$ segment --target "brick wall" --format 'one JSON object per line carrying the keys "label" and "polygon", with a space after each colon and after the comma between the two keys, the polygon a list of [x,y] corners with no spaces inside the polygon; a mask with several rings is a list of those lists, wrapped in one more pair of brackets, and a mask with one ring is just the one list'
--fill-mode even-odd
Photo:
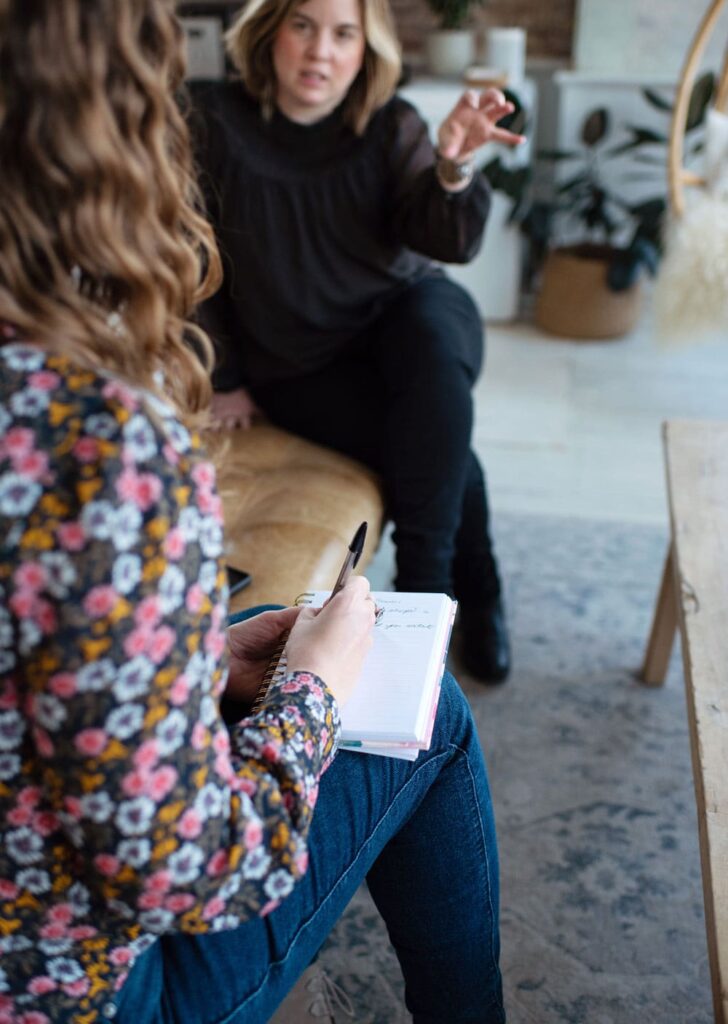
{"label": "brick wall", "polygon": [[[483,36],[489,26],[515,26],[525,28],[528,36],[528,55],[534,57],[569,58],[571,54],[576,0],[490,0],[486,0],[484,7],[475,9],[472,22],[477,26],[479,35]],[[401,40],[407,55],[421,54],[424,36],[428,29],[435,26],[435,19],[424,0],[391,0]]]}

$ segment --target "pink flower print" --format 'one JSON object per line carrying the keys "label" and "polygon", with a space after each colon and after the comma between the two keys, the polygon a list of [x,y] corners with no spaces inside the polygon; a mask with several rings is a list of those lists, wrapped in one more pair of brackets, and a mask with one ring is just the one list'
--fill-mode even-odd
{"label": "pink flower print", "polygon": [[150,776],[147,791],[150,796],[158,803],[173,789],[178,777],[177,771],[169,765],[161,767]]}
{"label": "pink flower print", "polygon": [[114,587],[107,584],[102,584],[92,588],[84,599],[83,603],[84,609],[91,618],[97,619],[109,615],[117,603],[118,595]]}
{"label": "pink flower print", "polygon": [[165,893],[169,891],[172,879],[170,870],[162,869],[155,872],[146,879],[145,884],[145,889]]}
{"label": "pink flower print", "polygon": [[99,755],[106,747],[108,743],[108,735],[104,730],[96,728],[88,728],[80,732],[76,735],[74,743],[78,751],[85,756],[94,757]]}
{"label": "pink flower print", "polygon": [[278,898],[273,900],[269,900],[259,911],[259,916],[264,917],[268,915],[273,911],[279,906],[281,901]]}
{"label": "pink flower print", "polygon": [[313,742],[310,738],[304,744],[304,751],[306,755],[309,759],[313,759],[315,752],[315,747]]}
{"label": "pink flower print", "polygon": [[134,957],[131,949],[127,946],[119,946],[111,950],[109,954],[109,960],[116,966],[122,966],[131,963]]}
{"label": "pink flower print", "polygon": [[112,877],[118,872],[120,865],[120,861],[111,854],[101,853],[95,856],[93,861],[96,868],[100,873],[106,877]]}
{"label": "pink flower print", "polygon": [[229,734],[225,728],[220,728],[214,734],[212,743],[213,749],[216,753],[223,754],[227,754],[230,749],[230,741]]}
{"label": "pink flower print", "polygon": [[186,541],[183,532],[177,527],[172,529],[166,537],[163,546],[163,551],[166,557],[173,561],[177,561],[184,555],[186,548]]}
{"label": "pink flower print", "polygon": [[60,939],[66,937],[66,926],[62,923],[54,922],[43,926],[39,932],[42,938],[47,939]]}
{"label": "pink flower print", "polygon": [[48,911],[46,916],[49,921],[55,924],[60,924],[67,925],[72,920],[74,915],[72,907],[68,904],[61,903],[51,907]]}
{"label": "pink flower print", "polygon": [[84,464],[91,463],[98,460],[99,454],[99,445],[97,439],[90,437],[81,437],[76,442],[73,447],[72,451],[78,462]]}
{"label": "pink flower print", "polygon": [[165,443],[162,449],[162,452],[167,463],[171,465],[176,465],[180,460],[180,454],[169,443]]}
{"label": "pink flower print", "polygon": [[191,736],[191,745],[193,749],[198,751],[202,750],[207,746],[208,740],[208,731],[206,727],[203,723],[198,721],[194,725]]}
{"label": "pink flower print", "polygon": [[221,875],[228,867],[228,858],[227,853],[223,850],[218,850],[211,856],[206,868],[206,872],[209,876],[214,877]]}
{"label": "pink flower print", "polygon": [[193,583],[190,587],[187,593],[185,603],[187,611],[193,614],[198,613],[202,606],[206,595],[198,583]]}
{"label": "pink flower print", "polygon": [[72,796],[66,796],[64,799],[64,811],[73,819],[80,820],[83,814],[83,807],[80,799]]}
{"label": "pink flower print", "polygon": [[204,515],[211,516],[219,512],[220,500],[218,495],[208,490],[200,490],[197,494],[197,499],[196,503],[199,509]]}
{"label": "pink flower print", "polygon": [[145,625],[131,631],[124,640],[123,645],[125,654],[130,658],[146,653],[151,645],[153,634],[153,630],[149,627]]}
{"label": "pink flower print", "polygon": [[50,602],[44,599],[38,599],[35,604],[33,612],[33,618],[44,635],[51,635],[56,631],[57,621],[56,610]]}
{"label": "pink flower print", "polygon": [[32,429],[21,427],[12,427],[5,435],[0,444],[0,451],[9,457],[13,460],[26,454],[32,450],[35,438]]}
{"label": "pink flower print", "polygon": [[150,910],[160,908],[164,901],[164,894],[156,892],[147,891],[141,894],[138,899],[137,902],[138,907],[144,910]]}
{"label": "pink flower print", "polygon": [[31,617],[36,606],[37,598],[34,591],[30,590],[18,590],[10,596],[10,600],[7,602],[20,620]]}
{"label": "pink flower print", "polygon": [[246,824],[244,832],[244,842],[245,846],[248,851],[252,850],[261,843],[263,836],[263,831],[260,822],[251,821]]}
{"label": "pink flower print", "polygon": [[68,522],[60,525],[57,529],[57,536],[60,544],[64,550],[72,552],[77,552],[83,549],[86,539],[83,527],[79,522]]}
{"label": "pink flower print", "polygon": [[128,468],[120,474],[116,484],[116,491],[122,499],[135,505],[142,511],[146,511],[159,500],[162,490],[161,480],[153,474],[149,473],[140,474],[133,468]]}
{"label": "pink flower print", "polygon": [[154,632],[151,638],[148,650],[148,654],[153,663],[157,665],[163,662],[174,646],[177,640],[177,636],[174,630],[168,626],[162,626]]}
{"label": "pink flower print", "polygon": [[152,595],[143,599],[137,606],[134,611],[134,620],[137,625],[146,626],[153,628],[157,625],[161,618],[162,611],[160,598],[156,595]]}
{"label": "pink flower print", "polygon": [[51,739],[47,732],[38,726],[33,726],[32,733],[37,750],[42,757],[49,758],[53,756],[55,748]]}
{"label": "pink flower print", "polygon": [[279,746],[273,742],[268,742],[262,747],[261,754],[262,758],[272,763],[277,763],[280,759],[281,754]]}
{"label": "pink flower print", "polygon": [[27,807],[15,807],[7,813],[7,819],[12,826],[17,827],[26,825],[31,821],[32,815],[32,810]]}
{"label": "pink flower print", "polygon": [[309,861],[309,855],[307,850],[303,850],[294,858],[294,865],[299,875],[302,876],[306,873]]}
{"label": "pink flower print", "polygon": [[16,1024],[51,1024],[50,1018],[44,1013],[37,1011],[28,1011],[13,1019]]}
{"label": "pink flower print", "polygon": [[68,929],[68,936],[75,941],[82,941],[97,936],[97,929],[88,925],[81,925]]}
{"label": "pink flower print", "polygon": [[73,997],[78,998],[86,994],[90,987],[90,980],[88,977],[84,977],[63,985],[62,988],[65,994]]}
{"label": "pink flower print", "polygon": [[32,808],[36,807],[40,800],[41,794],[41,789],[37,786],[26,786],[19,792],[17,800],[18,803],[24,806]]}
{"label": "pink flower print", "polygon": [[36,832],[45,837],[49,836],[59,828],[60,823],[55,813],[51,811],[42,811],[33,815],[32,822],[32,827]]}
{"label": "pink flower print", "polygon": [[126,795],[131,797],[138,796],[146,792],[150,775],[148,769],[140,769],[127,773],[123,778],[121,784],[123,791]]}
{"label": "pink flower print", "polygon": [[48,457],[45,452],[37,451],[32,451],[14,460],[14,469],[28,478],[35,481],[41,480],[45,477],[48,470]]}
{"label": "pink flower print", "polygon": [[173,893],[164,900],[164,908],[175,914],[180,914],[191,908],[195,902],[195,898],[193,894],[189,893]]}
{"label": "pink flower print", "polygon": [[51,391],[60,384],[60,376],[55,372],[47,369],[37,371],[30,374],[28,378],[28,383],[33,387],[45,391]]}
{"label": "pink flower print", "polygon": [[13,680],[6,676],[4,682],[4,688],[0,694],[0,709],[7,710],[19,707],[19,696],[16,684]]}
{"label": "pink flower print", "polygon": [[17,896],[19,892],[18,886],[13,882],[7,879],[0,879],[0,899],[5,900],[14,900]]}
{"label": "pink flower print", "polygon": [[206,461],[199,461],[192,469],[190,474],[197,487],[203,489],[209,489],[215,486],[215,471],[213,465]]}
{"label": "pink flower print", "polygon": [[206,653],[210,654],[218,661],[226,648],[227,642],[225,633],[216,628],[212,628],[205,633],[204,646]]}
{"label": "pink flower print", "polygon": [[40,996],[53,991],[57,988],[57,983],[51,977],[42,975],[31,979],[27,987],[27,991],[34,996]]}
{"label": "pink flower print", "polygon": [[120,991],[126,981],[128,977],[128,971],[126,971],[117,976],[116,980],[114,982],[113,987],[116,992]]}
{"label": "pink flower print", "polygon": [[226,904],[224,900],[218,896],[209,900],[204,906],[202,912],[203,919],[208,921],[220,915],[225,910]]}
{"label": "pink flower print", "polygon": [[197,812],[190,808],[181,817],[176,830],[181,837],[187,839],[193,839],[198,837],[202,830],[202,822]]}
{"label": "pink flower print", "polygon": [[138,747],[133,756],[133,763],[140,769],[146,768],[151,769],[157,762],[159,758],[158,742],[154,739],[147,740]]}
{"label": "pink flower print", "polygon": [[63,673],[58,673],[51,677],[49,681],[49,687],[52,693],[61,698],[69,698],[76,693],[76,679],[74,673],[65,672]]}
{"label": "pink flower print", "polygon": [[47,571],[44,565],[38,562],[25,562],[16,569],[13,575],[13,580],[19,591],[28,592],[33,595],[38,591],[43,588],[47,581]]}
{"label": "pink flower print", "polygon": [[215,758],[214,765],[214,769],[217,774],[226,784],[231,784],[234,774],[229,758],[227,754],[220,754]]}
{"label": "pink flower print", "polygon": [[170,702],[176,706],[182,705],[186,702],[189,695],[190,689],[187,679],[184,675],[180,675],[175,680],[170,689]]}
{"label": "pink flower print", "polygon": [[128,411],[135,411],[138,407],[138,399],[134,392],[128,387],[119,381],[110,381],[104,387],[102,393],[105,398],[116,398]]}

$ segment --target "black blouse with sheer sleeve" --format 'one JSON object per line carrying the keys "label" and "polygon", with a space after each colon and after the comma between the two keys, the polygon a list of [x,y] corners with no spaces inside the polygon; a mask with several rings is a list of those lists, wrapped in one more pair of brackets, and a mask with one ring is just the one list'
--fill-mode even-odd
{"label": "black blouse with sheer sleeve", "polygon": [[425,123],[412,105],[395,96],[373,116],[363,136],[358,136],[343,122],[341,108],[313,125],[294,124],[277,111],[269,122],[239,82],[192,87],[194,107],[191,121],[201,182],[222,254],[225,280],[218,294],[204,304],[200,318],[215,340],[220,358],[214,384],[220,391],[299,375],[319,369],[379,315],[402,289],[439,270],[432,261],[468,262],[480,246],[490,203],[487,181],[479,174],[462,193],[447,193],[438,183],[434,169],[434,154]]}

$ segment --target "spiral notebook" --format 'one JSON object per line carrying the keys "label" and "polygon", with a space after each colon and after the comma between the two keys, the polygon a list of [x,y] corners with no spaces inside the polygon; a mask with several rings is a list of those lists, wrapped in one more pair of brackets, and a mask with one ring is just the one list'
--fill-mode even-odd
{"label": "spiral notebook", "polygon": [[[371,594],[383,614],[374,629],[374,641],[367,655],[360,678],[351,697],[341,711],[342,730],[341,747],[353,751],[414,760],[421,749],[429,749],[440,689],[457,603],[444,594],[422,593],[380,592]],[[320,608],[330,595],[330,590],[301,595],[297,602]],[[266,675],[269,683],[285,676],[285,650]]]}

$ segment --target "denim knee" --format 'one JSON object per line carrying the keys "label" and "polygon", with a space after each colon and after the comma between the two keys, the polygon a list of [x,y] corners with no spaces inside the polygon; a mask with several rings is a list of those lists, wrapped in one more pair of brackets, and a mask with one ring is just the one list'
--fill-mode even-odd
{"label": "denim knee", "polygon": [[455,746],[461,749],[466,749],[474,738],[477,742],[477,732],[469,703],[457,681],[447,670],[443,677],[433,733],[432,745],[441,749],[446,746]]}

